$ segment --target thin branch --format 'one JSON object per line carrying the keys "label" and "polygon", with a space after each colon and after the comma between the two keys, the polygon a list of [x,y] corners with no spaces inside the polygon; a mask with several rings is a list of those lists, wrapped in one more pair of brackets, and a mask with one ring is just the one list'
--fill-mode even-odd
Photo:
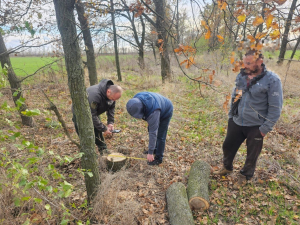
{"label": "thin branch", "polygon": [[50,105],[50,107],[46,109],[54,111],[57,117],[57,118],[62,125],[63,129],[64,129],[65,133],[72,143],[76,145],[79,149],[80,148],[80,144],[75,141],[71,138],[70,134],[67,128],[64,120],[62,116],[59,112],[56,106],[48,97],[42,89],[40,89],[44,95],[45,97],[48,101]]}

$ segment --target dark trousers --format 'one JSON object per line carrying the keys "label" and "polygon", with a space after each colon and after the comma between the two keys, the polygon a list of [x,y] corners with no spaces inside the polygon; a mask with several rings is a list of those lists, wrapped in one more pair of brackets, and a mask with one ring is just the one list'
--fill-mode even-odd
{"label": "dark trousers", "polygon": [[172,117],[172,112],[167,118],[160,120],[160,122],[157,135],[156,146],[154,151],[156,155],[155,154],[155,159],[162,161],[164,153],[166,140],[169,123]]}
{"label": "dark trousers", "polygon": [[260,153],[262,149],[263,143],[263,137],[260,132],[259,126],[248,127],[244,126],[240,126],[235,123],[231,117],[228,122],[227,135],[223,144],[223,152],[224,156],[223,161],[224,167],[228,170],[233,170],[233,161],[236,154],[240,146],[246,138],[247,151],[247,155],[246,160],[244,166],[240,172],[244,175],[249,179],[253,176],[255,169],[257,160]]}
{"label": "dark trousers", "polygon": [[[102,132],[97,129],[94,126],[95,139],[95,143],[97,146],[99,150],[107,149],[107,148],[104,137],[103,136]],[[73,116],[72,120],[74,124],[75,128],[77,134],[79,135],[77,123],[75,114],[73,112]]]}

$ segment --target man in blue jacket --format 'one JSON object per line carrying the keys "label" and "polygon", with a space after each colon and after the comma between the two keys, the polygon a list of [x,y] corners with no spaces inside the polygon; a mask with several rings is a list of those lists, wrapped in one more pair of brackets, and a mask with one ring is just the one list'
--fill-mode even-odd
{"label": "man in blue jacket", "polygon": [[253,176],[255,169],[257,160],[263,145],[263,139],[268,132],[270,132],[280,116],[282,107],[283,99],[282,86],[280,78],[274,72],[268,71],[263,63],[263,56],[254,50],[249,50],[245,55],[243,59],[244,67],[238,75],[236,79],[236,85],[233,91],[231,108],[229,112],[229,118],[227,131],[227,135],[223,144],[223,168],[213,174],[222,175],[230,174],[233,170],[233,160],[240,146],[246,138],[247,152],[246,162],[238,175],[239,184],[245,183],[246,180],[250,180]]}
{"label": "man in blue jacket", "polygon": [[163,156],[165,147],[165,143],[169,124],[173,113],[173,106],[171,101],[165,97],[159,94],[151,92],[141,92],[137,94],[132,98],[128,101],[126,107],[129,114],[135,118],[140,119],[146,120],[148,124],[149,140],[149,144],[147,154],[148,165],[158,165],[162,163]]}

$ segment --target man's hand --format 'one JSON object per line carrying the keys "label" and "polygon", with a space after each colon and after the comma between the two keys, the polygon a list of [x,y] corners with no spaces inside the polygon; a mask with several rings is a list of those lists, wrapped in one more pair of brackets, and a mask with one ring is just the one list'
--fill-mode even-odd
{"label": "man's hand", "polygon": [[265,135],[265,134],[261,132],[260,132],[263,138]]}
{"label": "man's hand", "polygon": [[108,124],[107,126],[107,130],[111,131],[110,132],[114,130],[114,125],[112,124]]}
{"label": "man's hand", "polygon": [[110,137],[111,135],[112,137],[112,134],[110,130],[108,128],[103,134],[106,136]]}
{"label": "man's hand", "polygon": [[147,154],[147,158],[148,162],[150,162],[154,161],[154,157],[153,154]]}

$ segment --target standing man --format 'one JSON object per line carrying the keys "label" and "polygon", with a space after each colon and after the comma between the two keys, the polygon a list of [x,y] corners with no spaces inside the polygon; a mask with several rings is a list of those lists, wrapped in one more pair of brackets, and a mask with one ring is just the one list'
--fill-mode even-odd
{"label": "standing man", "polygon": [[148,124],[149,140],[148,151],[144,153],[148,154],[147,155],[148,165],[158,165],[162,163],[168,127],[170,121],[173,113],[173,106],[171,101],[165,97],[159,94],[151,92],[141,92],[137,94],[132,98],[128,101],[126,107],[129,114],[135,118],[140,119],[146,120]]}
{"label": "standing man", "polygon": [[[102,132],[106,135],[111,135],[114,128],[114,123],[115,101],[121,97],[123,91],[121,87],[114,84],[110,79],[102,79],[99,84],[91,86],[87,88],[88,99],[91,110],[92,118],[94,127],[95,137],[95,142],[101,155],[102,155],[104,150],[108,153],[107,148]],[[107,126],[103,125],[105,124],[101,122],[99,115],[106,112],[107,116]],[[75,114],[73,113],[73,120],[77,134],[78,134],[78,131]]]}
{"label": "standing man", "polygon": [[280,78],[274,72],[268,71],[263,63],[263,56],[254,50],[249,50],[245,55],[243,59],[244,67],[238,75],[236,79],[236,85],[233,91],[231,108],[229,112],[229,118],[226,138],[223,144],[223,168],[213,173],[221,176],[231,173],[233,170],[233,160],[240,146],[246,138],[247,152],[246,162],[238,175],[238,184],[242,184],[253,177],[258,157],[262,149],[263,143],[263,139],[268,132],[270,132],[280,116],[282,107],[283,99],[282,86]]}

